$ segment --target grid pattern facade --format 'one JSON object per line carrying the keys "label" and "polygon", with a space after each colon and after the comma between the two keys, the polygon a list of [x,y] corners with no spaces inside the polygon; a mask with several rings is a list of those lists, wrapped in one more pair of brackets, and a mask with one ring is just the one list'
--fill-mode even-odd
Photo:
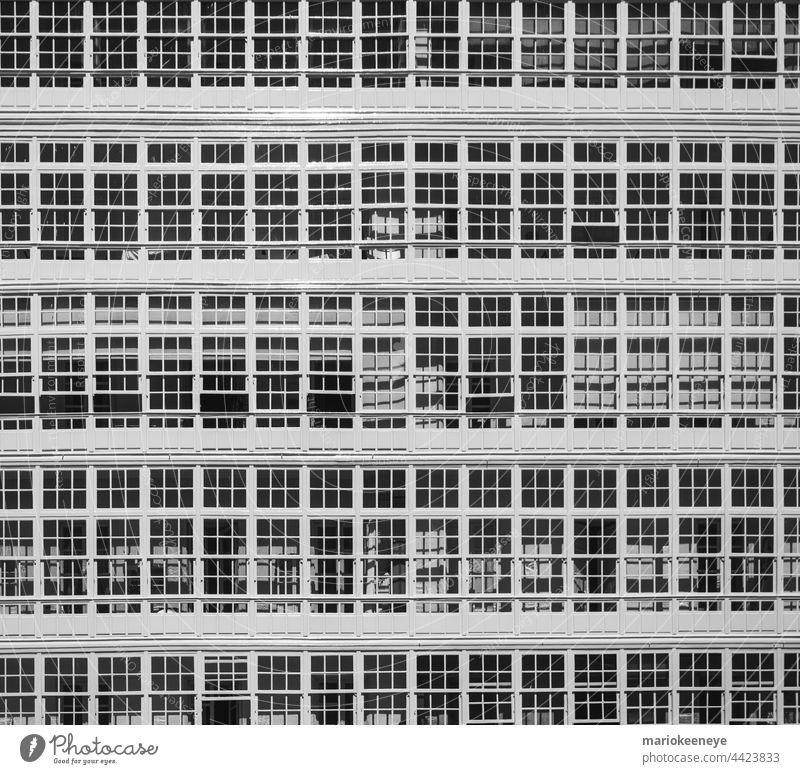
{"label": "grid pattern facade", "polygon": [[39,2],[0,4],[0,723],[105,724],[799,723],[800,709],[800,4],[795,2],[149,2]]}

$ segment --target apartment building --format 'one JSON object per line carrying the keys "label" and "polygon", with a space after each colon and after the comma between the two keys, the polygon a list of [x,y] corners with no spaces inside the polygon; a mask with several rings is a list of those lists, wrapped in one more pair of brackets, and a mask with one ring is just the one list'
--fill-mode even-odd
{"label": "apartment building", "polygon": [[800,2],[545,2],[240,0],[232,1],[0,2],[0,723],[15,724],[773,724],[800,720]]}

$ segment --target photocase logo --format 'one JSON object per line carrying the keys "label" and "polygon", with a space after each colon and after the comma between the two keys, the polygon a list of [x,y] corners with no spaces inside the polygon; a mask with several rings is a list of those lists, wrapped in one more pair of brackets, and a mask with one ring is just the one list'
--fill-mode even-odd
{"label": "photocase logo", "polygon": [[45,741],[43,737],[37,734],[31,734],[24,737],[20,744],[20,754],[22,759],[27,762],[34,762],[41,756],[45,748]]}

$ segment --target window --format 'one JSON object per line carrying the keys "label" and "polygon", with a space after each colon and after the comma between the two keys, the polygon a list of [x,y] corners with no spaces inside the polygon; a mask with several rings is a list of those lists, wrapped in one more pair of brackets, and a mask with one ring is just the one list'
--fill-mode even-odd
{"label": "window", "polygon": [[670,2],[637,2],[629,4],[628,9],[627,70],[649,76],[628,78],[628,85],[632,87],[647,88],[667,88],[671,80],[667,77],[653,77],[670,69]]}
{"label": "window", "polygon": [[203,468],[203,507],[208,508],[243,508],[247,506],[247,470],[232,468]]}
{"label": "window", "polygon": [[[129,0],[122,2],[92,2],[92,65],[94,70],[100,73],[104,71],[136,70],[138,66],[137,57],[137,2]],[[136,83],[135,76],[125,75],[116,75],[112,76],[95,74],[93,78],[94,86],[103,87],[122,88]]]}
{"label": "window", "polygon": [[469,470],[469,508],[510,508],[512,504],[512,470],[485,469]]}
{"label": "window", "polygon": [[[565,6],[561,3],[547,2],[522,3],[522,20],[521,61],[523,70],[543,71],[543,73],[551,73],[566,70]],[[564,88],[564,77],[543,75],[523,75],[522,82],[523,87],[534,86],[556,88]]]}
{"label": "window", "polygon": [[[309,337],[309,367],[307,405],[307,410],[315,414],[351,414],[355,411],[354,367],[351,337]],[[352,418],[348,416],[328,418],[311,416],[312,427],[333,426],[352,427]]]}
{"label": "window", "polygon": [[574,474],[574,508],[616,508],[617,504],[616,481],[616,470],[612,469],[575,469]]}
{"label": "window", "polygon": [[669,298],[665,296],[628,296],[626,300],[627,316],[627,325],[634,327],[667,327],[669,323]]}
{"label": "window", "polygon": [[[468,337],[468,368],[466,410],[469,414],[490,414],[512,412],[514,408],[513,386],[511,374],[511,339],[507,337]],[[504,417],[484,418],[470,418],[470,427],[504,427],[510,421]]]}
{"label": "window", "polygon": [[30,426],[30,419],[23,419],[27,415],[32,415],[35,411],[33,392],[33,364],[31,350],[31,338],[0,338],[0,368],[3,374],[0,378],[0,417],[4,419],[3,430],[25,429],[26,425]]}
{"label": "window", "polygon": [[511,240],[513,211],[511,205],[511,174],[473,171],[468,174],[467,184],[468,188],[467,232],[469,240]]}
{"label": "window", "polygon": [[501,724],[513,722],[512,657],[507,654],[469,654],[468,709],[468,723],[482,723]]}
{"label": "window", "polygon": [[352,210],[351,173],[325,172],[327,173],[309,173],[308,178],[308,206],[307,215],[309,230],[309,240],[314,241],[332,241],[339,242],[352,240]]}
{"label": "window", "polygon": [[[200,7],[200,65],[203,71],[232,71],[245,69],[245,3],[240,0],[232,2],[226,1],[201,2]],[[228,75],[202,75],[201,87],[240,87],[244,85],[244,76]]]}
{"label": "window", "polygon": [[[201,237],[204,242],[244,242],[245,236],[244,181],[246,177],[242,174],[219,174],[201,174],[202,207],[201,214]],[[233,253],[238,256],[239,250]]]}
{"label": "window", "polygon": [[[76,414],[88,414],[88,398],[86,394],[86,365],[85,342],[83,337],[45,337],[41,339],[42,356],[40,409],[41,413]],[[85,419],[80,417],[73,419],[65,419],[45,420],[44,426],[54,429],[58,427],[64,429],[85,427]]]}
{"label": "window", "polygon": [[[376,70],[403,70],[407,68],[406,4],[405,0],[390,0],[382,2],[376,2],[372,0],[362,0],[361,9],[361,63],[363,71]],[[405,86],[405,77],[399,78],[364,76],[361,83],[366,87],[388,88]]]}
{"label": "window", "polygon": [[300,471],[296,469],[258,469],[257,473],[256,486],[256,505],[259,509],[264,508],[274,508],[279,509],[300,507]]}
{"label": "window", "polygon": [[256,409],[270,411],[297,411],[300,407],[300,374],[299,341],[297,337],[257,337],[256,342]]}
{"label": "window", "polygon": [[[190,595],[194,593],[194,532],[192,520],[187,518],[148,519],[150,555],[149,563],[150,581],[150,593],[157,596]],[[178,602],[151,602],[151,612],[190,612],[194,607]]]}
{"label": "window", "polygon": [[221,415],[217,418],[212,417],[204,418],[204,426],[243,427],[245,418],[238,416],[225,416],[246,412],[249,407],[249,398],[247,389],[246,338],[242,336],[205,336],[201,339],[203,348],[201,381],[200,412]]}
{"label": "window", "polygon": [[[298,519],[275,518],[263,519],[259,518],[256,522],[256,593],[266,595],[274,595],[287,596],[301,594],[300,523]],[[295,611],[296,606],[290,609]]]}
{"label": "window", "polygon": [[148,191],[146,216],[147,220],[147,241],[152,242],[192,242],[191,174],[163,173],[148,173],[147,178]]}
{"label": "window", "polygon": [[458,239],[459,232],[458,187],[458,174],[454,172],[438,172],[414,171],[414,235],[416,239],[440,240],[445,239]]}
{"label": "window", "polygon": [[98,720],[101,725],[128,725],[141,724],[143,720],[142,709],[141,657],[98,657],[98,664]]}
{"label": "window", "polygon": [[[355,696],[354,689],[354,668],[353,655],[311,654],[311,686],[310,703],[311,721],[313,725],[352,725],[354,721]],[[316,3],[313,5],[323,5],[323,3]],[[350,2],[344,5],[351,6]]]}
{"label": "window", "polygon": [[731,592],[736,593],[770,593],[774,592],[775,568],[775,520],[771,517],[751,517],[735,517],[731,519]]}
{"label": "window", "polygon": [[[574,593],[578,595],[608,595],[617,593],[617,559],[618,549],[616,520],[612,518],[581,518],[574,521],[573,555],[573,583]],[[579,609],[585,610],[586,606],[579,605]]]}
{"label": "window", "polygon": [[724,211],[722,207],[723,199],[722,190],[723,176],[717,173],[705,172],[686,173],[680,172],[680,208],[678,212],[679,224],[679,240],[684,241],[713,242],[722,240],[722,234]]}
{"label": "window", "polygon": [[[618,45],[617,4],[612,2],[575,2],[575,33],[578,37],[574,39],[575,53],[575,70],[588,73],[618,70]],[[580,88],[608,88],[617,86],[615,77],[594,77],[577,77],[574,84]]]}
{"label": "window", "polygon": [[361,381],[362,403],[364,411],[402,411],[406,405],[406,364],[404,339],[399,337],[362,337],[362,374]]}
{"label": "window", "polygon": [[41,525],[42,533],[43,558],[42,563],[43,589],[45,597],[57,597],[86,596],[88,592],[88,564],[87,523],[85,519],[56,518],[43,520]]}
{"label": "window", "polygon": [[299,311],[299,296],[278,296],[256,296],[256,312],[255,321],[257,325],[285,325],[289,326],[298,325],[300,320]]}
{"label": "window", "polygon": [[39,28],[38,44],[39,56],[39,67],[44,70],[59,71],[65,75],[45,75],[40,77],[40,85],[44,87],[78,87],[82,85],[82,76],[69,74],[71,70],[81,71],[84,65],[83,4],[80,0],[43,0],[38,8]]}
{"label": "window", "polygon": [[520,211],[521,239],[527,241],[560,241],[564,240],[565,197],[563,172],[523,172],[521,178],[520,196],[522,207]]}
{"label": "window", "polygon": [[[467,66],[470,71],[480,71],[499,72],[512,69],[512,23],[510,2],[479,2],[469,2],[469,35],[467,39]],[[470,76],[469,85],[476,87],[494,87],[507,88],[511,86],[511,78],[499,76]]]}
{"label": "window", "polygon": [[368,469],[363,471],[363,507],[368,509],[383,508],[404,509],[406,502],[405,486],[406,482],[406,471],[402,469]]}
{"label": "window", "polygon": [[643,469],[627,469],[627,508],[665,508],[669,506],[670,487],[669,482],[669,469]]}
{"label": "window", "polygon": [[191,64],[192,26],[190,0],[169,1],[157,0],[146,2],[146,15],[147,21],[145,43],[147,69],[147,85],[153,87],[186,88],[191,85],[191,76],[178,74],[159,75],[158,70],[173,71],[190,70]]}
{"label": "window", "polygon": [[[247,554],[246,519],[228,518],[203,518],[203,576],[204,594],[209,595],[242,595],[247,593]],[[213,603],[206,602],[206,608],[213,610]]]}
{"label": "window", "polygon": [[[44,712],[46,725],[87,725],[89,721],[88,707],[89,703],[88,688],[88,659],[84,657],[49,657],[44,659]],[[63,3],[43,3],[43,5],[74,5]]]}
{"label": "window", "polygon": [[455,296],[419,296],[415,297],[416,323],[417,327],[457,327],[459,323],[458,306],[459,298]]}
{"label": "window", "polygon": [[679,312],[679,326],[684,327],[688,326],[707,327],[717,327],[722,325],[721,300],[720,296],[678,296]]}
{"label": "window", "polygon": [[[136,336],[115,336],[113,337],[96,337],[94,342],[95,354],[95,392],[93,398],[94,413],[123,414],[139,414],[142,410],[142,398],[140,393],[139,342]],[[139,426],[139,416],[128,417],[127,427]]]}
{"label": "window", "polygon": [[257,656],[257,699],[258,703],[257,716],[259,724],[272,725],[299,725],[301,721],[301,657],[296,655],[270,655]]}
{"label": "window", "polygon": [[670,584],[670,561],[663,555],[669,550],[669,522],[667,518],[627,518],[626,523],[626,552],[628,556],[625,560],[625,573],[626,577],[625,590],[627,594],[665,594],[669,592]]}
{"label": "window", "polygon": [[521,470],[521,508],[547,509],[552,508],[563,508],[565,501],[565,485],[564,470],[554,468],[526,469]]}
{"label": "window", "polygon": [[[5,519],[0,522],[0,591],[0,597],[25,599],[34,596],[36,592],[34,553],[33,520]],[[19,613],[32,612],[33,607],[23,604],[19,609]]]}
{"label": "window", "polygon": [[563,337],[540,337],[522,337],[521,342],[521,360],[522,372],[520,380],[521,409],[526,410],[541,410],[548,411],[565,409],[565,345]]}
{"label": "window", "polygon": [[[415,552],[414,557],[416,585],[416,592],[418,596],[458,594],[460,586],[459,527],[458,519],[453,518],[415,518]],[[438,603],[431,603],[430,612],[444,612],[449,608]],[[418,611],[422,612],[426,610],[425,603],[419,603]]]}
{"label": "window", "polygon": [[[193,379],[192,342],[189,336],[153,336],[149,338],[148,378],[150,401],[149,410],[161,412],[189,410],[193,409]],[[156,427],[161,420],[150,417],[151,427]]]}
{"label": "window", "polygon": [[670,658],[668,653],[631,653],[627,655],[626,682],[627,691],[626,698],[628,723],[639,724],[661,724],[668,723],[670,718]]}
{"label": "window", "polygon": [[153,689],[152,708],[154,725],[190,725],[194,723],[195,687],[195,677],[194,656],[151,656],[151,677]]}
{"label": "window", "polygon": [[50,510],[74,510],[86,508],[86,471],[64,469],[50,470],[45,469],[43,473],[43,508]]}
{"label": "window", "polygon": [[191,324],[192,296],[149,296],[148,301],[149,314],[148,321],[152,325]]}
{"label": "window", "polygon": [[459,500],[459,471],[455,469],[438,468],[434,469],[416,469],[416,508],[457,508]]}
{"label": "window", "polygon": [[278,243],[297,242],[299,238],[298,175],[282,173],[256,173],[255,178],[255,235],[258,242]]}
{"label": "window", "polygon": [[[5,172],[0,175],[0,231],[4,242],[23,242],[30,241],[31,234],[30,225],[31,206],[30,185],[30,175],[26,172]],[[0,43],[0,60],[2,57],[2,43]]]}
{"label": "window", "polygon": [[417,694],[417,725],[456,725],[460,723],[459,654],[434,653],[436,654],[416,654]]}
{"label": "window", "polygon": [[362,297],[362,324],[366,326],[387,327],[405,325],[405,298],[398,296],[380,296],[370,297]]}
{"label": "window", "polygon": [[521,308],[521,326],[526,327],[564,327],[564,298],[553,296],[522,296],[520,300]]}
{"label": "window", "polygon": [[668,172],[650,173],[629,173],[627,175],[627,186],[626,233],[627,239],[634,241],[661,241],[670,239],[670,176]]}
{"label": "window", "polygon": [[377,654],[364,654],[364,721],[366,725],[405,725],[407,721],[407,702],[406,698],[407,680],[407,659],[405,654],[379,653]]}
{"label": "window", "polygon": [[775,73],[778,69],[775,12],[774,3],[759,3],[735,2],[733,6],[733,34],[731,42],[731,68],[734,74],[742,76],[733,78],[733,89],[775,89],[775,77],[756,77],[761,74]]}
{"label": "window", "polygon": [[188,468],[182,469],[149,469],[150,483],[150,507],[158,509],[165,508],[190,508],[193,504],[193,470]]}
{"label": "window", "polygon": [[616,172],[573,172],[573,193],[574,199],[572,241],[582,243],[619,242],[619,217]]}
{"label": "window", "polygon": [[0,712],[0,718],[4,725],[29,725],[36,722],[34,677],[35,659],[28,658],[2,657],[0,661]]}
{"label": "window", "polygon": [[496,297],[492,296],[481,296],[479,297],[469,297],[468,302],[468,326],[473,327],[511,327],[511,297],[505,296]]}
{"label": "window", "polygon": [[[682,594],[711,594],[720,593],[722,586],[722,519],[714,517],[680,517],[679,524],[678,592]],[[683,609],[693,609],[691,599],[686,599],[682,604]],[[713,601],[707,609],[718,609]]]}
{"label": "window", "polygon": [[582,327],[590,326],[594,327],[609,326],[615,326],[617,317],[617,298],[609,296],[603,296],[589,297],[579,296],[574,299],[575,313],[575,325]]}
{"label": "window", "polygon": [[457,70],[459,66],[460,38],[459,33],[459,3],[455,0],[447,0],[443,2],[429,2],[422,0],[416,0],[416,34],[414,41],[415,66],[418,73],[415,81],[416,87],[452,87],[458,85],[457,77],[449,77],[435,71]]}
{"label": "window", "polygon": [[128,296],[115,295],[111,296],[95,296],[95,325],[103,325],[137,324],[138,320],[138,296]]}
{"label": "window", "polygon": [[235,296],[224,295],[212,296],[201,296],[202,325],[244,325],[246,318],[246,297],[241,295]]}
{"label": "window", "polygon": [[6,327],[27,326],[31,325],[31,306],[29,297],[4,296],[0,301],[0,327]]}
{"label": "window", "polygon": [[722,507],[722,471],[718,469],[690,468],[682,468],[678,470],[679,482],[679,506],[693,508]]}
{"label": "window", "polygon": [[[407,595],[408,553],[406,538],[406,521],[401,518],[383,518],[377,519],[369,518],[362,521],[363,541],[362,578],[363,592],[366,596],[387,595]],[[405,608],[404,602],[391,606],[396,613],[400,607]],[[377,607],[378,612],[383,608]]]}
{"label": "window", "polygon": [[[324,0],[317,2],[310,2],[308,8],[308,67],[312,70],[319,70],[322,74],[309,77],[309,86],[313,88],[328,87],[350,88],[352,84],[353,54],[354,47],[353,2],[334,2]],[[342,71],[341,76],[336,71]]]}
{"label": "window", "polygon": [[84,242],[85,211],[84,206],[83,173],[59,172],[40,173],[40,208],[39,212],[41,237],[42,241],[61,242]]}
{"label": "window", "polygon": [[351,509],[353,505],[353,484],[352,469],[311,469],[310,474],[310,508],[343,509]]}
{"label": "window", "polygon": [[[523,518],[521,526],[522,540],[522,579],[521,590],[523,594],[539,595],[545,598],[565,594],[565,555],[564,520],[560,518]],[[541,600],[523,601],[523,609],[538,612],[559,612],[564,610],[563,601]]]}
{"label": "window", "polygon": [[[479,518],[470,518],[467,564],[468,572],[468,586],[470,594],[511,594],[511,519]],[[473,609],[487,609],[479,603],[473,603]],[[505,606],[502,602],[497,612],[502,612]]]}
{"label": "window", "polygon": [[310,591],[313,596],[335,597],[354,594],[355,570],[353,520],[348,518],[312,518],[309,522],[310,558],[309,562],[310,582]]}
{"label": "window", "polygon": [[254,82],[256,87],[296,87],[299,83],[296,75],[281,75],[280,71],[290,71],[299,69],[300,36],[299,31],[299,11],[300,3],[295,0],[270,0],[266,2],[259,2],[254,5],[254,63],[256,70],[269,71],[268,75],[257,75]]}
{"label": "window", "polygon": [[613,375],[617,370],[617,358],[616,353],[617,341],[616,337],[575,337],[573,341],[574,370],[584,375],[573,376],[573,398],[575,409],[614,409],[617,405],[617,376]]}
{"label": "window", "polygon": [[135,469],[113,469],[107,470],[99,469],[97,473],[97,507],[103,509],[138,509],[140,505],[140,471]]}
{"label": "window", "polygon": [[114,519],[99,519],[96,523],[96,549],[95,560],[97,591],[99,595],[129,601],[100,605],[100,612],[138,612],[140,607],[131,600],[141,594],[141,564],[140,529],[138,519],[116,518]]}
{"label": "window", "polygon": [[736,241],[774,241],[774,219],[775,175],[769,174],[733,173],[732,178],[732,203],[731,214],[732,222],[731,231],[732,239]]}
{"label": "window", "polygon": [[616,723],[618,719],[618,697],[616,689],[618,686],[617,653],[576,653],[575,658],[575,723]]}
{"label": "window", "polygon": [[722,654],[713,652],[706,653],[679,653],[679,689],[678,694],[679,712],[678,719],[679,723],[705,724],[716,724],[722,722],[723,691]]}
{"label": "window", "polygon": [[522,701],[522,723],[526,725],[564,725],[566,715],[565,664],[565,656],[545,653],[524,654],[521,661]]}
{"label": "window", "polygon": [[0,87],[27,87],[31,81],[28,72],[31,65],[30,51],[31,35],[29,10],[27,2],[7,2],[3,7],[2,21],[0,19],[0,69],[10,74],[0,76]]}
{"label": "window", "polygon": [[721,89],[723,82],[721,75],[724,68],[723,3],[693,1],[681,3],[681,36],[679,42],[679,68],[682,73],[708,73],[712,76],[682,77],[680,81],[681,88],[712,89]]}

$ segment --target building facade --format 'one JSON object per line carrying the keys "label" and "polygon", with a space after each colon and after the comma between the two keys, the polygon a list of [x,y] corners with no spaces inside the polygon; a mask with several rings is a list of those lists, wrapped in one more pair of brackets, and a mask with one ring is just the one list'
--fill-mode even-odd
{"label": "building facade", "polygon": [[64,724],[798,723],[800,712],[800,7],[797,2],[470,2],[462,0],[34,2],[0,4],[0,722]]}

